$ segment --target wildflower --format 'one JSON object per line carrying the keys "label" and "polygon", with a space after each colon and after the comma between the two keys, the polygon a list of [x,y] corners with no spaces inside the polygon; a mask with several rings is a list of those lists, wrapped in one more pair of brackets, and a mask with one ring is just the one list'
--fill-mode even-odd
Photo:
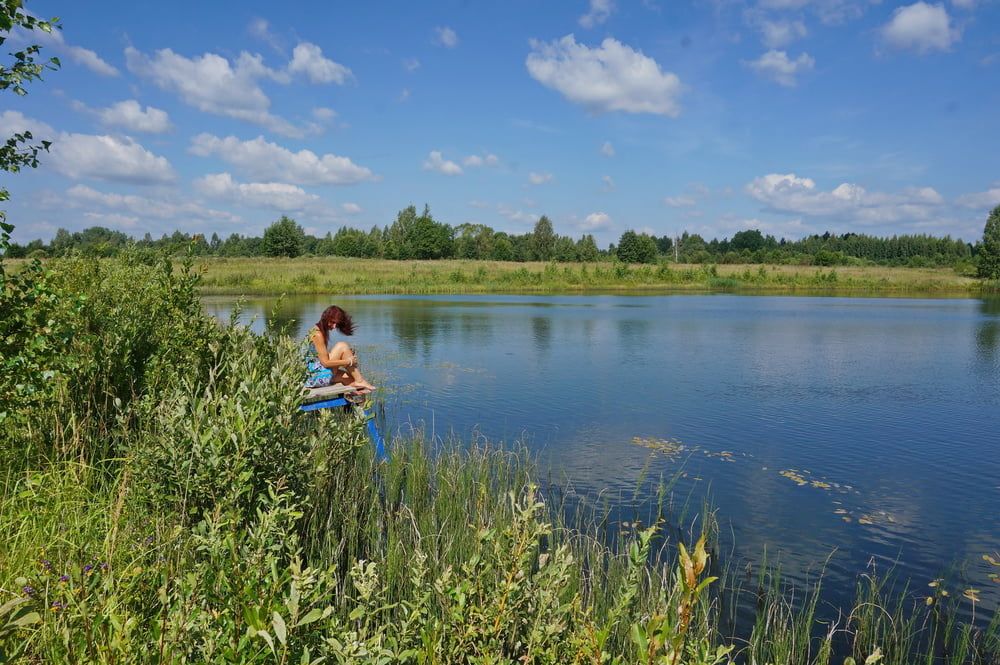
{"label": "wildflower", "polygon": [[107,571],[109,567],[109,566],[106,562],[102,562],[100,565],[100,569],[103,571]]}
{"label": "wildflower", "polygon": [[150,535],[145,538],[144,543],[146,546],[150,546],[154,543],[155,539],[153,535]]}
{"label": "wildflower", "polygon": [[58,580],[59,582],[64,584],[69,582],[70,578],[68,574],[64,574],[60,576]]}
{"label": "wildflower", "polygon": [[35,596],[36,590],[29,585],[25,585],[22,589],[22,591],[26,596],[31,597]]}
{"label": "wildflower", "polygon": [[51,612],[58,612],[65,609],[66,605],[60,601],[54,601],[50,607]]}
{"label": "wildflower", "polygon": [[53,566],[50,560],[43,558],[39,559],[39,564],[45,572],[53,572]]}
{"label": "wildflower", "polygon": [[82,572],[86,575],[90,575],[94,569],[94,565],[92,564],[88,564],[83,567],[83,571]]}

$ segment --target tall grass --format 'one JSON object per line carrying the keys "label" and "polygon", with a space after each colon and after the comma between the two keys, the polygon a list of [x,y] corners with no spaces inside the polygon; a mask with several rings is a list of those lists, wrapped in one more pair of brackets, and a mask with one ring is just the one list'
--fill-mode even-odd
{"label": "tall grass", "polygon": [[[643,528],[614,524],[609,538],[606,511],[563,501],[556,488],[542,487],[528,453],[476,444],[461,447],[414,437],[394,442],[388,463],[375,462],[362,422],[349,413],[304,413],[297,410],[302,351],[285,336],[258,336],[240,325],[217,326],[198,306],[195,275],[166,264],[126,260],[100,263],[73,261],[52,266],[66,295],[86,294],[86,305],[71,323],[79,332],[65,353],[81,355],[72,375],[55,379],[58,391],[0,429],[0,661],[96,663],[463,663],[831,663],[835,652],[869,662],[997,663],[1000,658],[997,619],[985,627],[961,622],[943,597],[931,605],[863,577],[856,606],[834,622],[818,623],[818,591],[784,587],[775,569],[767,568],[754,586],[745,588],[720,560],[711,513],[701,515],[697,532],[676,520],[661,500],[649,509]],[[731,620],[742,611],[750,621]]]}
{"label": "tall grass", "polygon": [[886,268],[877,266],[824,268],[797,266],[695,265],[628,265],[616,263],[569,264],[523,263],[484,261],[396,261],[329,257],[289,259],[203,259],[198,268],[204,272],[200,288],[205,294],[258,295],[331,293],[348,294],[509,293],[662,290],[741,290],[771,292],[905,294],[978,294],[984,287],[983,283],[947,269]]}

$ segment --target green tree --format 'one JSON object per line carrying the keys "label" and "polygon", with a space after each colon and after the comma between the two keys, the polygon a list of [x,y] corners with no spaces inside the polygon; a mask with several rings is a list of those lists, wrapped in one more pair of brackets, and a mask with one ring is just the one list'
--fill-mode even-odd
{"label": "green tree", "polygon": [[555,249],[556,237],[551,221],[543,214],[536,223],[530,237],[530,241],[529,245],[532,259],[542,261],[547,261],[553,258]]}
{"label": "green tree", "polygon": [[594,238],[592,234],[586,234],[576,242],[576,249],[578,260],[584,262],[590,262],[597,261],[599,257],[599,251]]}
{"label": "green tree", "polygon": [[978,276],[985,279],[1000,279],[1000,204],[993,209],[988,218],[984,229],[984,233],[978,256]]}
{"label": "green tree", "polygon": [[760,249],[765,246],[765,239],[762,233],[758,229],[740,231],[733,235],[730,245],[735,251],[748,250],[752,252]]}
{"label": "green tree", "polygon": [[280,219],[265,229],[263,237],[263,249],[265,255],[275,257],[296,257],[302,254],[305,242],[305,235],[301,226],[292,219],[282,215]]}
{"label": "green tree", "polygon": [[[71,340],[73,313],[79,311],[80,300],[68,297],[55,285],[48,270],[36,259],[11,276],[7,274],[3,261],[12,247],[11,236],[15,226],[7,222],[6,213],[0,210],[0,356],[0,438],[6,434],[5,420],[17,418],[27,407],[44,402],[55,394],[58,378],[72,370],[73,356],[65,351]],[[13,62],[0,63],[0,91],[11,90],[21,97],[27,93],[24,84],[40,79],[44,69],[57,69],[60,63],[55,57],[43,62],[35,62],[41,47],[30,45],[12,54]],[[15,173],[24,168],[37,168],[39,153],[48,150],[50,143],[43,140],[36,144],[29,130],[11,135],[0,146],[0,171]],[[0,0],[0,46],[4,45],[13,29],[51,31],[56,22],[37,19],[23,11],[21,0]],[[9,200],[8,190],[0,186],[0,203]]]}
{"label": "green tree", "polygon": [[647,234],[638,234],[634,231],[628,230],[623,233],[616,249],[616,256],[624,263],[655,263],[658,256],[658,248],[655,240]]}

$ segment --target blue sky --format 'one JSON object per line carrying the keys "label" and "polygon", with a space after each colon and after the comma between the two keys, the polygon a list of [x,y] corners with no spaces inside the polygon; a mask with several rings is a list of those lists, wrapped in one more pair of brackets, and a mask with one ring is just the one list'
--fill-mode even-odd
{"label": "blue sky", "polygon": [[691,231],[718,238],[749,227],[793,239],[813,232],[928,233],[977,240],[989,209],[1000,199],[1000,0],[964,0],[907,4],[861,0],[722,0],[695,2],[656,0],[586,0],[550,2],[246,2],[90,3],[29,1],[33,14],[62,19],[62,34],[39,41],[65,64],[22,98],[4,95],[0,131],[30,130],[55,142],[39,170],[4,179],[13,197],[7,208],[19,242],[100,224],[140,236],[174,231],[257,234],[282,213],[293,217],[312,233],[389,224],[404,206],[429,204],[436,218],[452,224],[474,222],[521,234],[545,213],[561,234],[594,233],[603,246],[631,227],[660,235]]}

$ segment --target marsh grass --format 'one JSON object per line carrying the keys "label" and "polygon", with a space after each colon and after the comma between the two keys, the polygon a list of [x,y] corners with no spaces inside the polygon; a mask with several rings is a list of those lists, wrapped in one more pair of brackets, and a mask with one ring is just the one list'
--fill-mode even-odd
{"label": "marsh grass", "polygon": [[628,265],[617,263],[561,264],[447,260],[437,261],[398,261],[328,257],[288,259],[202,259],[197,266],[204,273],[199,287],[204,294],[245,295],[309,294],[433,294],[464,293],[548,293],[692,290],[713,291],[749,291],[782,293],[955,294],[980,293],[984,283],[947,269],[890,268],[877,266],[824,268],[803,266],[691,265],[680,264]]}

